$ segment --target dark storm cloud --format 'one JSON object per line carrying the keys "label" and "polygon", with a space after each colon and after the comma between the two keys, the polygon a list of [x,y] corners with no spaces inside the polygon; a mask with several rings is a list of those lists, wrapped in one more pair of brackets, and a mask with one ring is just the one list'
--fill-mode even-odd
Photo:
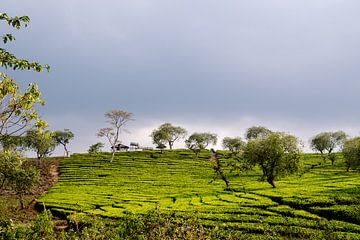
{"label": "dark storm cloud", "polygon": [[328,0],[310,1],[261,0],[245,1],[176,1],[133,1],[91,1],[80,0],[44,1],[40,0],[28,1],[4,0],[1,9],[14,15],[26,14],[32,18],[30,29],[16,33],[18,39],[13,50],[20,55],[38,59],[51,65],[54,69],[48,74],[16,74],[21,78],[38,78],[48,104],[42,111],[44,116],[54,120],[56,127],[61,128],[61,121],[79,129],[79,136],[87,130],[81,130],[81,122],[85,121],[94,126],[102,125],[102,113],[114,107],[134,112],[140,126],[146,126],[146,122],[159,123],[163,121],[177,120],[185,124],[194,119],[205,122],[210,129],[218,123],[228,128],[245,118],[254,120],[246,122],[250,125],[262,123],[300,132],[324,128],[347,127],[354,129],[359,128],[360,112],[357,107],[360,97],[359,67],[360,55],[359,0],[345,1]]}

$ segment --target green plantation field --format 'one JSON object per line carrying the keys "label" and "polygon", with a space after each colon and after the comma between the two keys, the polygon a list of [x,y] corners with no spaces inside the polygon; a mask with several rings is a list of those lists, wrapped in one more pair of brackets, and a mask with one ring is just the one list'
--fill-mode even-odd
{"label": "green plantation field", "polygon": [[[220,228],[226,231],[237,231],[252,238],[277,238],[350,239],[360,239],[360,173],[356,171],[346,172],[339,154],[336,166],[325,164],[318,154],[303,154],[304,167],[299,174],[278,180],[275,190],[268,183],[260,181],[261,173],[259,168],[239,175],[226,169],[233,191],[226,191],[224,182],[219,179],[214,179],[215,175],[209,160],[210,152],[202,152],[197,159],[192,152],[185,150],[174,150],[161,153],[156,151],[145,151],[117,153],[113,162],[109,163],[110,154],[77,154],[60,162],[60,182],[38,201],[57,214],[67,213],[75,211],[115,218],[120,218],[129,212],[141,214],[154,209],[165,212],[172,212],[178,217],[190,214],[196,215],[204,226],[211,228]],[[221,160],[224,166],[228,160],[223,152]]]}

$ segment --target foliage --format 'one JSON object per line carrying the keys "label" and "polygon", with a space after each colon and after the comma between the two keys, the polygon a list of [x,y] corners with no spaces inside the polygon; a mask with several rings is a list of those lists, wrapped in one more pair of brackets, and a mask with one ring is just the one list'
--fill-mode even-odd
{"label": "foliage", "polygon": [[22,157],[18,152],[10,151],[2,151],[0,154],[0,173],[1,187],[5,186],[9,188],[14,191],[19,198],[21,206],[21,208],[24,208],[23,196],[32,192],[32,190],[39,182],[40,177],[39,176],[39,171],[36,169],[31,167],[27,167],[23,165],[23,161]]}
{"label": "foliage", "polygon": [[222,142],[223,148],[228,150],[233,153],[238,153],[242,150],[245,145],[245,142],[239,137],[232,138],[228,137],[225,137]]}
{"label": "foliage", "polygon": [[104,144],[100,142],[97,142],[97,143],[90,145],[88,151],[90,153],[97,153],[101,151],[104,146]]}
{"label": "foliage", "polygon": [[359,167],[360,167],[360,137],[357,137],[350,139],[345,142],[342,151],[344,156],[347,169],[348,172],[350,169],[351,168],[355,169]]}
{"label": "foliage", "polygon": [[324,154],[326,150],[328,152],[328,156],[334,166],[335,158],[336,160],[335,155],[331,154],[333,150],[339,147],[341,148],[344,143],[346,139],[346,134],[342,131],[338,131],[334,132],[323,132],[318,134],[311,139],[310,142],[311,147],[316,151],[319,151],[323,157],[324,161],[325,161],[326,157]]}
{"label": "foliage", "polygon": [[[47,125],[45,121],[41,120],[35,107],[39,104],[43,105],[45,102],[40,98],[41,93],[36,84],[32,83],[31,82],[23,94],[19,85],[14,79],[12,79],[2,71],[0,74],[0,103],[2,107],[0,114],[0,140],[14,135],[18,136],[22,134],[34,125],[38,128],[43,128]],[[33,70],[40,73],[44,68],[49,70],[49,65],[42,66],[40,63],[34,62],[30,62],[25,59],[20,59],[3,48],[0,48],[0,65],[5,69],[10,68],[14,70]],[[30,20],[27,16],[17,17],[12,17],[4,13],[0,13],[0,21],[5,21],[10,26],[19,29],[28,25]],[[2,36],[3,43],[5,44],[14,41],[15,37],[11,34],[7,33]]]}
{"label": "foliage", "polygon": [[14,190],[19,198],[21,206],[21,208],[25,208],[23,200],[24,195],[32,193],[33,188],[39,183],[40,176],[38,170],[34,168],[27,168],[21,167],[23,168],[15,168],[10,180],[12,190]]}
{"label": "foliage", "polygon": [[272,133],[266,137],[252,140],[249,141],[244,151],[244,155],[245,159],[251,163],[255,164],[259,164],[263,172],[263,175],[270,184],[275,188],[275,180],[280,177],[285,175],[294,173],[299,169],[300,165],[300,154],[299,143],[298,139],[294,136],[282,133]]}
{"label": "foliage", "polygon": [[251,127],[246,130],[245,137],[248,140],[256,139],[258,138],[262,138],[267,136],[272,133],[272,131],[265,127],[261,126],[254,126],[252,127]]}
{"label": "foliage", "polygon": [[68,129],[64,129],[64,131],[60,131],[60,130],[54,132],[52,138],[53,136],[54,141],[58,144],[64,145],[63,146],[67,157],[69,156],[69,152],[67,148],[67,144],[70,143],[68,142],[74,138],[74,134]]}
{"label": "foliage", "polygon": [[30,225],[16,225],[10,222],[5,224],[3,232],[0,228],[0,238],[10,240],[16,240],[20,239],[24,240],[31,239],[36,239],[53,240],[57,239],[54,229],[54,225],[51,212],[47,210],[40,214],[34,222]]}
{"label": "foliage", "polygon": [[0,188],[3,188],[6,184],[8,182],[12,180],[15,172],[15,169],[17,169],[21,168],[22,164],[22,157],[18,152],[14,151],[0,151],[0,179],[1,183]]}
{"label": "foliage", "polygon": [[33,225],[32,230],[32,239],[37,239],[54,240],[57,238],[56,237],[54,229],[54,224],[52,220],[52,215],[50,211],[49,210],[45,210],[38,216]]}
{"label": "foliage", "polygon": [[203,149],[206,149],[210,144],[215,145],[217,142],[217,135],[212,133],[193,133],[185,142],[187,148],[195,152],[196,156],[198,157],[199,152]]}
{"label": "foliage", "polygon": [[39,160],[51,155],[51,153],[55,150],[56,144],[56,143],[53,138],[53,134],[51,131],[47,130],[29,130],[26,134],[24,138],[25,145],[27,148],[35,151]]}
{"label": "foliage", "polygon": [[112,152],[112,154],[110,162],[112,162],[113,161],[116,149],[115,147],[119,142],[119,137],[122,126],[123,127],[130,121],[135,120],[133,119],[133,115],[132,113],[120,110],[112,110],[104,114],[107,119],[108,123],[112,126],[111,127],[103,128],[98,131],[97,136],[100,137],[106,137],[108,140],[111,146]]}
{"label": "foliage", "polygon": [[174,142],[179,140],[180,139],[185,137],[187,133],[187,131],[183,128],[179,126],[174,126],[170,123],[164,123],[157,129],[153,130],[153,131],[150,136],[152,137],[153,141],[153,143],[157,145],[162,144],[168,144],[170,149],[171,150],[172,150]]}
{"label": "foliage", "polygon": [[194,216],[185,216],[178,218],[175,216],[155,210],[152,210],[143,215],[138,215],[130,213],[126,213],[124,217],[120,220],[118,228],[120,239],[185,239],[191,239],[195,240],[200,239],[210,239],[209,232],[199,221],[199,219]]}
{"label": "foliage", "polygon": [[6,136],[0,140],[2,142],[0,143],[3,149],[3,150],[7,150],[20,151],[24,150],[25,146],[24,141],[24,137],[20,136]]}

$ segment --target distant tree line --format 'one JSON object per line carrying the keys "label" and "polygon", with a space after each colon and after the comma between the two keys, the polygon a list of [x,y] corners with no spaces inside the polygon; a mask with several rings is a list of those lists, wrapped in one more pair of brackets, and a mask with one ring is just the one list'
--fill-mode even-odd
{"label": "distant tree line", "polygon": [[[295,173],[301,168],[302,164],[301,159],[302,147],[302,143],[296,136],[281,132],[275,132],[263,126],[254,126],[247,129],[245,135],[245,141],[240,137],[225,137],[222,141],[222,146],[231,153],[232,159],[236,159],[230,165],[237,170],[248,170],[257,165],[261,168],[263,174],[262,178],[275,187],[275,180],[287,175]],[[360,167],[360,137],[349,139],[343,131],[338,131],[334,132],[323,132],[318,134],[310,139],[310,144],[313,150],[318,151],[325,162],[328,158],[333,166],[335,163],[336,157],[335,150],[339,150],[344,154],[347,171]],[[150,136],[157,147],[161,144],[162,149],[167,145],[171,151],[175,142],[185,138],[187,134],[187,130],[179,126],[174,126],[170,123],[165,123],[153,131]],[[217,136],[215,133],[203,132],[195,132],[185,139],[185,146],[194,152],[197,158],[200,152],[210,146],[217,144]],[[223,177],[223,172],[219,164],[213,168]],[[226,184],[228,187],[228,181],[226,180]]]}

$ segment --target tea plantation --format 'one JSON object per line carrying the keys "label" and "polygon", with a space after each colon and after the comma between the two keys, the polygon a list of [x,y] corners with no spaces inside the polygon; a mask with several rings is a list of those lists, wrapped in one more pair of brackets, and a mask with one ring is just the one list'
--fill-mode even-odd
{"label": "tea plantation", "polygon": [[[178,217],[188,214],[195,214],[204,226],[211,228],[220,228],[226,231],[237,231],[256,239],[268,238],[302,239],[309,238],[318,239],[360,239],[360,172],[354,171],[346,172],[339,154],[335,167],[323,162],[322,158],[316,154],[303,154],[303,171],[296,175],[278,180],[276,188],[272,188],[268,183],[260,181],[261,171],[257,169],[238,174],[225,168],[233,191],[226,191],[224,182],[216,178],[209,159],[211,153],[204,150],[197,159],[191,151],[183,150],[161,152],[156,151],[118,152],[113,162],[109,162],[110,155],[105,153],[95,154],[76,154],[69,158],[62,160],[60,164],[60,182],[39,200],[54,213],[59,215],[75,211],[115,218],[120,218],[127,212],[142,214],[152,209],[172,213]],[[228,160],[223,153],[221,160],[224,166]]]}

